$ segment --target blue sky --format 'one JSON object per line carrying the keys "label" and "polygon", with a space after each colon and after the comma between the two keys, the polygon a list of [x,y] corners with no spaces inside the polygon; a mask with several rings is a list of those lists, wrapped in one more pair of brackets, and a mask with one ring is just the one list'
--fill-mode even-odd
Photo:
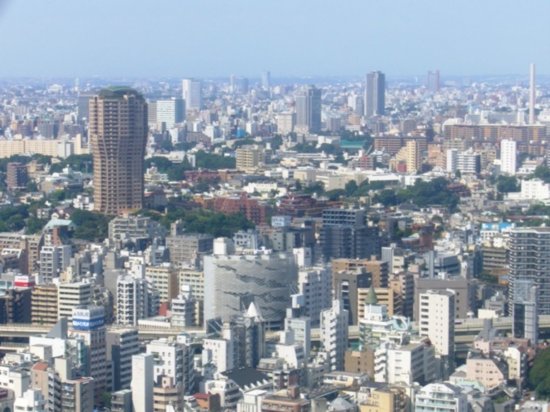
{"label": "blue sky", "polygon": [[443,74],[467,75],[527,73],[529,62],[536,62],[538,73],[550,74],[550,0],[394,0],[109,0],[0,0],[0,76],[180,76],[226,76],[230,74],[256,76],[268,68],[274,76],[359,75],[371,70],[384,70],[389,76],[424,74],[428,69],[439,68]]}

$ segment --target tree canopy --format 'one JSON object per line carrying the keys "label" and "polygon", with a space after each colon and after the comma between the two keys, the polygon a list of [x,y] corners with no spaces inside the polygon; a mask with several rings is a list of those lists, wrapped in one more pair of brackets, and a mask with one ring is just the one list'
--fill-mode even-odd
{"label": "tree canopy", "polygon": [[535,390],[538,398],[550,398],[550,374],[547,372],[550,368],[550,348],[546,348],[537,355],[535,359],[532,367],[529,372],[528,383],[531,389]]}

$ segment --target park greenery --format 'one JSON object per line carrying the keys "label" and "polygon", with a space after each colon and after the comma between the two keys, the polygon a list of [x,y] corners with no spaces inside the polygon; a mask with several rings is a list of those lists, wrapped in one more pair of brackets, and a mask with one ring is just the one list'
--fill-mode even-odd
{"label": "park greenery", "polygon": [[203,233],[210,234],[216,237],[232,237],[235,232],[254,228],[254,224],[241,214],[226,214],[194,206],[184,199],[171,199],[168,204],[164,213],[152,210],[143,210],[139,212],[141,215],[148,216],[157,221],[169,230],[172,223],[180,221],[186,232],[193,233]]}
{"label": "park greenery", "polygon": [[533,365],[529,372],[528,383],[530,389],[535,391],[538,399],[542,398],[546,399],[550,398],[550,374],[547,372],[550,368],[550,348],[547,348],[538,353],[534,360]]}
{"label": "park greenery", "polygon": [[515,176],[511,176],[499,175],[496,181],[496,188],[499,193],[503,193],[518,192],[520,189],[519,184]]}
{"label": "park greenery", "polygon": [[82,240],[98,242],[103,241],[108,235],[108,224],[111,219],[111,217],[95,212],[87,211],[79,209],[75,209],[71,214],[71,220],[74,226],[73,237]]}
{"label": "park greenery", "polygon": [[448,188],[449,182],[444,178],[438,178],[427,182],[417,179],[414,185],[400,190],[385,189],[375,195],[374,201],[382,204],[387,207],[390,206],[396,206],[405,203],[410,203],[420,207],[424,207],[436,205],[445,207],[452,211],[457,208],[459,200],[459,196]]}

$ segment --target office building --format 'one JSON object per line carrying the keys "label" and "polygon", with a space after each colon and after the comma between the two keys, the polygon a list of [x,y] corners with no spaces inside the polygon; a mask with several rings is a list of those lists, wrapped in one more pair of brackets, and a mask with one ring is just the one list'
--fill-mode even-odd
{"label": "office building", "polygon": [[261,82],[261,87],[265,90],[269,90],[271,86],[271,75],[270,71],[264,71],[263,73],[262,71]]}
{"label": "office building", "polygon": [[331,307],[332,297],[331,272],[326,268],[309,268],[298,271],[298,292],[302,297],[302,309],[303,315],[309,317],[312,325],[318,326],[320,322],[320,311]]}
{"label": "office building", "polygon": [[52,283],[53,279],[59,278],[59,275],[69,266],[72,252],[72,247],[69,245],[60,245],[58,246],[43,246],[40,251],[40,268],[39,272],[40,278],[40,282],[44,284],[48,284]]}
{"label": "office building", "polygon": [[237,170],[242,171],[253,171],[258,168],[263,161],[263,150],[259,148],[249,147],[240,147],[235,152],[236,162],[236,166]]}
{"label": "office building", "polygon": [[[532,281],[537,288],[537,310],[540,315],[550,315],[550,265],[548,264],[547,257],[550,253],[550,228],[544,227],[538,228],[517,228],[511,229],[508,245],[510,252],[510,256],[509,293],[508,300],[511,304],[516,301],[515,297],[516,293],[516,281]],[[509,305],[511,310],[513,305]]]}
{"label": "office building", "polygon": [[515,141],[511,140],[503,139],[501,142],[501,154],[500,158],[501,162],[501,172],[505,174],[512,175],[516,175],[517,165],[517,145]]}
{"label": "office building", "polygon": [[323,210],[322,216],[321,239],[321,249],[325,260],[337,258],[366,258],[380,255],[380,240],[377,227],[371,227],[366,224],[366,213],[364,209],[355,209],[333,208]]}
{"label": "office building", "polygon": [[321,90],[316,88],[315,86],[307,86],[296,95],[296,128],[303,132],[318,133],[321,129]]}
{"label": "office building", "polygon": [[[431,383],[421,388],[415,398],[415,412],[432,412],[435,410],[449,412],[467,412],[469,409],[467,396],[463,392],[461,388],[446,382],[444,383]],[[435,404],[438,406],[434,408]]]}
{"label": "office building", "polygon": [[89,138],[93,157],[94,171],[93,185],[94,189],[94,206],[97,211],[110,215],[116,215],[129,211],[141,209],[143,205],[144,177],[144,157],[148,131],[147,122],[147,105],[143,97],[133,89],[122,87],[104,89],[90,100]]}
{"label": "office building", "polygon": [[368,118],[375,116],[383,116],[385,113],[385,90],[386,86],[384,72],[376,71],[367,74],[366,78],[365,101],[364,108],[365,106],[365,116]]}
{"label": "office building", "polygon": [[184,100],[180,98],[174,98],[170,99],[156,100],[156,117],[157,129],[162,130],[172,129],[174,126],[183,122],[185,118],[185,109]]}
{"label": "office building", "polygon": [[29,181],[28,176],[27,165],[22,163],[16,162],[9,162],[6,167],[6,182],[8,190],[14,190],[27,188],[26,187]]}
{"label": "office building", "polygon": [[[129,389],[125,389],[117,391],[111,393],[111,397],[110,412],[133,412],[132,405],[132,391]],[[131,364],[130,366],[130,375],[131,373]]]}
{"label": "office building", "polygon": [[199,111],[202,106],[202,84],[201,80],[188,78],[182,81],[182,96],[184,100],[185,108],[186,112],[195,111]]}
{"label": "office building", "polygon": [[279,134],[286,135],[293,132],[296,124],[296,113],[286,112],[288,113],[279,113],[277,116],[277,131]]}
{"label": "office building", "polygon": [[194,393],[195,385],[195,381],[193,365],[193,348],[181,340],[186,337],[181,335],[176,340],[166,339],[165,338],[152,341],[148,344],[146,350],[148,355],[151,355],[155,361],[153,367],[152,376],[155,382],[159,382],[162,376],[171,378],[174,385],[183,393],[187,395]]}
{"label": "office building", "polygon": [[537,288],[533,280],[516,279],[514,283],[514,299],[512,302],[513,334],[515,338],[522,338],[529,339],[532,345],[536,346],[538,342],[538,319],[537,296]]}
{"label": "office building", "polygon": [[107,361],[110,365],[111,385],[111,391],[116,391],[130,389],[132,376],[132,357],[140,352],[140,344],[137,329],[112,329],[107,332],[106,337]]}
{"label": "office building", "polygon": [[331,371],[343,371],[344,367],[345,353],[348,348],[348,331],[349,315],[348,311],[344,309],[342,303],[337,299],[333,301],[331,308],[321,312],[321,320],[320,337],[323,348],[327,352]]}
{"label": "office building", "polygon": [[32,323],[44,325],[55,325],[58,320],[58,293],[57,286],[53,284],[48,285],[36,285],[33,289],[31,297],[32,315]]}
{"label": "office building", "polygon": [[475,152],[471,148],[466,151],[458,153],[457,158],[457,170],[462,174],[479,174],[481,170],[481,158],[480,154]]}
{"label": "office building", "polygon": [[132,378],[131,382],[132,398],[132,406],[134,412],[148,412],[153,411],[153,395],[154,373],[154,357],[151,353],[135,355],[132,358]]}
{"label": "office building", "polygon": [[332,289],[334,298],[339,300],[343,308],[347,310],[349,314],[350,325],[357,325],[359,320],[358,312],[358,308],[363,302],[359,301],[359,294],[361,289],[368,289],[371,284],[371,274],[363,268],[356,268],[355,270],[349,271],[341,271],[333,272],[332,279]]}
{"label": "office building", "polygon": [[147,265],[145,269],[145,276],[152,284],[158,293],[160,303],[168,303],[177,296],[178,292],[177,270],[168,263],[157,266],[153,266]]}
{"label": "office building", "polygon": [[206,234],[190,234],[173,235],[166,237],[166,246],[169,251],[170,262],[174,265],[190,264],[202,260],[202,256],[212,252],[214,239],[212,235]]}
{"label": "office building", "polygon": [[117,278],[116,293],[116,317],[117,323],[121,325],[136,326],[139,320],[147,318],[156,315],[158,310],[159,300],[158,292],[153,287],[147,279],[140,278],[136,278],[130,275],[122,275]]}
{"label": "office building", "polygon": [[530,64],[530,74],[529,79],[530,77],[529,90],[529,124],[534,125],[536,121],[535,105],[536,103],[536,69],[535,64]]}
{"label": "office building", "polygon": [[229,348],[232,348],[233,352],[231,356],[233,368],[256,368],[260,360],[266,355],[265,350],[265,331],[266,323],[257,305],[252,302],[247,308],[227,322],[224,322],[222,332],[223,339],[230,343]]}
{"label": "office building", "polygon": [[69,358],[58,357],[53,360],[53,366],[47,368],[47,393],[43,394],[47,399],[47,411],[53,411],[93,412],[94,408],[94,378],[81,376],[77,373],[77,369]]}
{"label": "office building", "polygon": [[439,69],[434,71],[429,71],[427,77],[427,83],[426,85],[428,90],[432,92],[438,92],[440,89],[440,73]]}
{"label": "office building", "polygon": [[254,301],[261,311],[269,328],[282,329],[286,308],[290,305],[292,293],[296,292],[297,282],[297,268],[294,257],[291,253],[277,253],[266,250],[262,251],[253,251],[243,254],[235,254],[234,244],[230,239],[219,238],[214,241],[214,255],[204,256],[204,290],[210,292],[205,294],[204,306],[205,320],[220,318],[225,321],[240,313]]}
{"label": "office building", "polygon": [[180,292],[177,297],[171,300],[171,323],[173,327],[178,327],[182,328],[191,327],[196,325],[196,320],[195,316],[196,312],[196,302],[192,293],[191,285],[181,285]]}
{"label": "office building", "polygon": [[455,293],[451,290],[429,290],[419,295],[419,332],[420,336],[428,337],[433,345],[440,360],[439,367],[442,376],[446,377],[454,369],[455,341]]}
{"label": "office building", "polygon": [[58,289],[58,314],[60,318],[64,317],[71,322],[73,314],[73,309],[76,307],[83,307],[90,305],[92,300],[92,284],[88,282],[64,282],[59,284]]}
{"label": "office building", "polygon": [[94,382],[94,393],[95,405],[103,403],[103,394],[111,389],[107,387],[107,374],[108,370],[107,365],[106,338],[105,315],[104,308],[97,306],[89,306],[80,308],[73,308],[72,319],[72,326],[70,330],[70,335],[74,337],[81,337],[87,347],[87,357],[85,360],[85,367],[86,375],[92,377]]}

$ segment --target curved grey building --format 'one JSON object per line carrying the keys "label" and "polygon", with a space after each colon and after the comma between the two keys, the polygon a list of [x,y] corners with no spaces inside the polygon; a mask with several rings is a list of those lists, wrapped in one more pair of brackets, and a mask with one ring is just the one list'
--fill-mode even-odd
{"label": "curved grey building", "polygon": [[214,255],[204,256],[204,286],[205,290],[204,311],[205,321],[221,317],[224,322],[229,320],[235,315],[239,315],[253,300],[259,308],[264,319],[270,329],[278,329],[282,328],[285,316],[285,309],[291,305],[291,294],[296,292],[297,286],[297,274],[298,270],[293,255],[288,253],[275,253],[267,250],[253,251],[243,254],[235,254],[230,250],[217,250],[215,245]]}

